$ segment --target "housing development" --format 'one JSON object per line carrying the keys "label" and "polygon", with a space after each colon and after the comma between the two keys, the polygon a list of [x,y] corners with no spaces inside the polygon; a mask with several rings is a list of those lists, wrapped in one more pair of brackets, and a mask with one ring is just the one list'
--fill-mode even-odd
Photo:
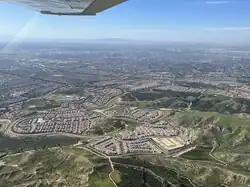
{"label": "housing development", "polygon": [[15,53],[0,53],[0,186],[22,186],[26,187],[51,186],[60,187],[64,186],[117,187],[135,187],[142,186],[163,187],[174,186],[201,187],[248,187],[250,183],[250,158],[249,154],[250,126],[250,57],[249,48],[216,46],[193,44],[192,47],[180,44],[153,45],[127,43],[123,44],[96,42],[87,44],[51,44],[29,43],[23,46]]}

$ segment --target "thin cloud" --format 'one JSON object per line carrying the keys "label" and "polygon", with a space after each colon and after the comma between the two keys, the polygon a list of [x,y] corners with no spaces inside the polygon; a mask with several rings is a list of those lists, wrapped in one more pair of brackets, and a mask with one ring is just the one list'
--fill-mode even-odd
{"label": "thin cloud", "polygon": [[212,4],[210,5],[215,4],[227,4],[231,2],[228,1],[207,1],[203,3],[208,4]]}
{"label": "thin cloud", "polygon": [[214,27],[216,28],[207,28],[204,30],[215,31],[250,31],[250,27],[216,27],[218,28]]}

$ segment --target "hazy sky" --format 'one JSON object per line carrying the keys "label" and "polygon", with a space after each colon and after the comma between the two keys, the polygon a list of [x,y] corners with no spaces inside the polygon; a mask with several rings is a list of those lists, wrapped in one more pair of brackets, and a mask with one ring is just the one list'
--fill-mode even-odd
{"label": "hazy sky", "polygon": [[75,16],[60,16],[44,15],[40,14],[21,6],[0,2],[0,37],[20,37],[43,38],[80,38],[84,39],[103,38],[119,38],[143,40],[170,41],[185,41],[234,42],[250,42],[250,1],[246,0],[167,0],[130,0],[127,2],[93,17]]}

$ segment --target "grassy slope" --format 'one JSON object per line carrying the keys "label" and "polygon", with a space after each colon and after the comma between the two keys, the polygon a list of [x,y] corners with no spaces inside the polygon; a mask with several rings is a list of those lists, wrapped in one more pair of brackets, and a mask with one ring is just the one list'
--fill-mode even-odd
{"label": "grassy slope", "polygon": [[[108,175],[111,170],[109,164],[107,160],[96,156],[84,150],[79,148],[75,148],[63,147],[62,149],[58,148],[33,152],[29,151],[22,154],[15,155],[11,155],[7,156],[2,159],[3,164],[0,168],[0,186],[4,186],[8,187],[19,186],[23,185],[24,186],[51,186],[55,187],[64,186],[76,187],[83,186],[87,185],[88,176],[90,173],[89,180],[89,186],[93,187],[102,186],[107,186],[112,187],[113,184],[108,177]],[[94,164],[95,166],[94,171],[93,168]]]}
{"label": "grassy slope", "polygon": [[[195,183],[204,186],[215,186],[219,184],[225,183],[229,186],[246,186],[250,184],[250,153],[249,155],[250,148],[249,144],[250,126],[250,118],[237,115],[224,115],[213,112],[187,111],[176,114],[174,119],[179,121],[181,125],[192,129],[201,131],[205,127],[204,125],[205,119],[209,119],[212,117],[216,121],[213,128],[206,134],[202,134],[202,137],[198,139],[197,144],[201,144],[196,149],[181,156],[181,159],[175,159],[164,161],[176,168],[179,168],[180,172],[193,179]],[[212,148],[212,143],[216,141],[216,149],[209,154]]]}

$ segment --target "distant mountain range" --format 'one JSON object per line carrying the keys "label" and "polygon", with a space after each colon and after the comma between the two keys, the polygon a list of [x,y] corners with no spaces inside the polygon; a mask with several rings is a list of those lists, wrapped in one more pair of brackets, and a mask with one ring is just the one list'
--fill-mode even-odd
{"label": "distant mountain range", "polygon": [[110,43],[128,43],[134,42],[136,41],[127,39],[119,38],[109,38],[91,39],[63,39],[55,38],[57,39],[40,38],[17,38],[10,36],[0,36],[0,42],[7,42],[12,40],[21,41],[26,42],[24,41],[31,42],[52,42],[50,41],[57,42],[84,42],[92,42],[96,43],[101,42],[101,43],[105,42]]}
{"label": "distant mountain range", "polygon": [[90,41],[98,41],[113,42],[133,42],[134,40],[119,38],[103,38],[99,39],[94,39]]}

